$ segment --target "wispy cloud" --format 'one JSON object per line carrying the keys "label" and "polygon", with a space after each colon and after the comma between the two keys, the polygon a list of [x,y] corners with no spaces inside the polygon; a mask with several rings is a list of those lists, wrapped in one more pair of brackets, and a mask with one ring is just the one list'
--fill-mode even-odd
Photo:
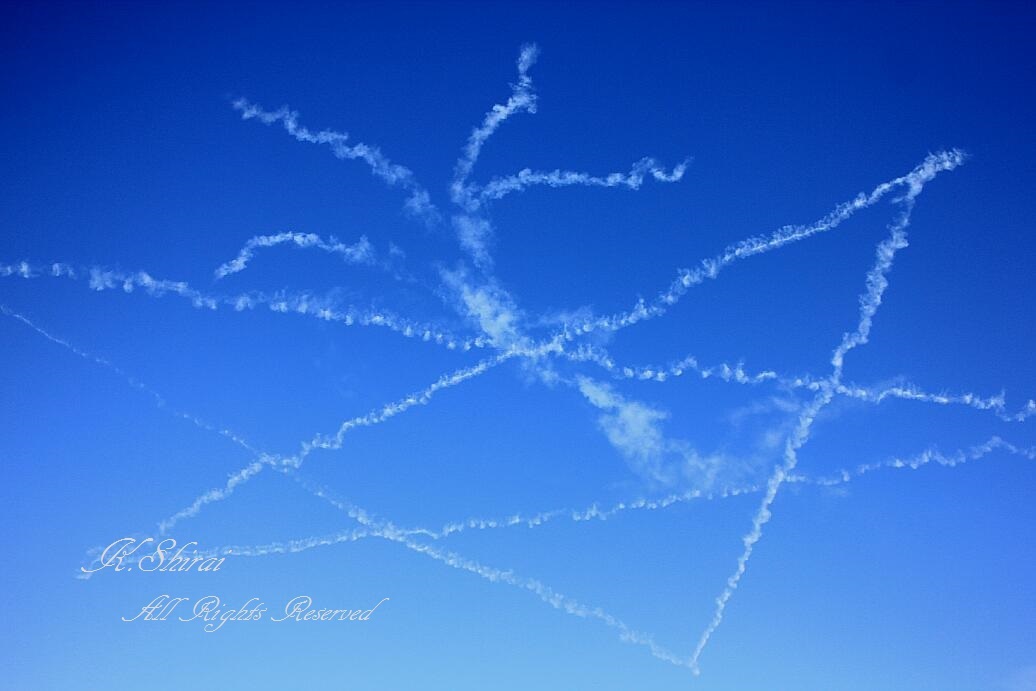
{"label": "wispy cloud", "polygon": [[723,461],[720,456],[704,457],[683,440],[669,439],[661,428],[670,415],[666,412],[638,401],[627,400],[606,384],[584,377],[578,377],[577,384],[579,391],[589,403],[603,412],[598,418],[598,424],[610,443],[627,461],[636,473],[655,483],[671,486],[680,477],[694,476],[697,486],[709,486]]}

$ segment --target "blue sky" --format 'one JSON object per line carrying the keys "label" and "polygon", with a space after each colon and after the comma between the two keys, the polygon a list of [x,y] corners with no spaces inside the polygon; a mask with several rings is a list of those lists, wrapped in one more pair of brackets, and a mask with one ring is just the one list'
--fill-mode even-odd
{"label": "blue sky", "polygon": [[[1031,92],[1033,11],[1010,4],[822,5],[418,4],[131,7],[40,3],[3,9],[0,222],[2,537],[6,558],[5,683],[18,688],[198,688],[513,689],[1036,689],[1034,521],[1036,390],[1032,277],[1036,101]],[[364,608],[390,598],[367,623],[240,621],[208,634],[195,622],[121,622],[160,593],[197,599],[215,593],[232,608],[258,596],[274,611],[299,594],[324,608]],[[77,573],[113,539],[164,535],[228,557],[220,573]]]}

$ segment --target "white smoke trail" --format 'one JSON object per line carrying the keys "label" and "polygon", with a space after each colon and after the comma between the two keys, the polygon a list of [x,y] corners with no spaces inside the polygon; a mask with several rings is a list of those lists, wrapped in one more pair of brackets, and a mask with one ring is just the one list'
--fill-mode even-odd
{"label": "white smoke trail", "polygon": [[647,175],[659,182],[676,182],[682,179],[688,165],[687,161],[678,164],[670,171],[666,171],[654,158],[644,158],[634,164],[628,173],[617,172],[602,176],[598,176],[583,172],[556,170],[546,172],[533,170],[526,168],[514,175],[493,179],[482,187],[479,197],[482,202],[498,200],[511,193],[522,191],[528,187],[536,185],[542,185],[555,188],[567,186],[626,187],[632,190],[640,189]]}
{"label": "white smoke trail", "polygon": [[[424,528],[396,529],[400,534],[425,536],[434,539],[442,539],[467,530],[482,530],[524,526],[530,528],[539,527],[558,518],[567,518],[575,522],[594,520],[604,521],[626,511],[663,509],[676,504],[690,501],[739,496],[761,490],[760,486],[749,486],[714,492],[695,490],[654,499],[643,498],[617,503],[605,510],[595,504],[583,509],[559,509],[527,515],[517,513],[501,518],[470,518],[445,524],[437,531]],[[86,352],[45,330],[24,316],[0,304],[0,312],[19,321],[48,340],[67,349],[75,355],[111,370],[131,387],[152,397],[156,406],[165,409],[173,415],[190,421],[198,427],[224,436],[252,453],[263,455],[240,436],[229,430],[212,426],[194,415],[167,408],[164,397],[108,360]],[[967,452],[958,451],[950,456],[929,449],[913,459],[905,461],[899,459],[859,466],[851,475],[857,476],[875,469],[887,467],[909,467],[915,469],[930,462],[951,466],[984,456],[998,448],[1033,458],[1036,451],[1020,449],[995,436],[990,441]],[[752,383],[773,379],[771,371],[747,377],[740,368],[731,368],[726,364],[713,368],[701,368],[693,357],[689,356],[669,370],[678,377],[685,367],[698,371],[704,379],[716,373],[725,380]],[[300,551],[309,547],[356,540],[369,534],[353,531],[328,537],[317,537],[293,542],[290,551]],[[850,471],[842,471],[837,475],[826,478],[810,478],[801,475],[788,477],[786,482],[806,482],[823,485],[842,484],[850,479]],[[229,490],[206,494],[206,502],[222,498],[243,481],[259,470],[259,466],[251,464],[228,482]],[[621,368],[625,377],[664,381],[662,368]],[[222,553],[242,554],[244,547],[225,548]],[[367,513],[354,507],[352,515],[362,519]],[[863,390],[868,397],[875,398],[869,391]],[[879,394],[875,400],[880,401],[884,396]]]}
{"label": "white smoke trail", "polygon": [[334,237],[326,240],[315,234],[309,233],[284,232],[273,235],[261,235],[250,238],[241,249],[236,257],[217,268],[214,276],[218,280],[229,275],[243,271],[254,256],[256,249],[273,247],[285,243],[291,243],[300,248],[317,248],[329,253],[340,255],[345,262],[353,264],[372,264],[376,261],[373,247],[366,236],[362,236],[354,245],[343,244]]}
{"label": "white smoke trail", "polygon": [[241,114],[243,120],[256,119],[264,124],[271,125],[279,122],[289,134],[298,141],[328,146],[337,158],[349,160],[362,160],[370,167],[372,174],[391,185],[398,186],[410,193],[404,207],[411,213],[429,223],[438,222],[439,214],[428,193],[418,182],[410,169],[392,162],[376,147],[362,143],[348,144],[348,134],[329,130],[313,132],[298,123],[298,113],[285,107],[270,112],[242,97],[231,103]]}
{"label": "white smoke trail", "polygon": [[481,530],[517,527],[536,528],[558,519],[567,519],[573,522],[606,521],[626,512],[643,510],[650,511],[661,510],[676,505],[698,500],[709,501],[716,499],[736,497],[759,491],[759,487],[753,486],[727,488],[716,491],[691,490],[679,493],[674,493],[655,499],[639,498],[634,500],[617,502],[608,508],[601,508],[596,502],[583,509],[558,509],[525,515],[518,513],[499,518],[487,518],[473,517],[444,524],[439,530],[413,529],[415,533],[435,539],[442,539],[467,530]]}
{"label": "white smoke trail", "polygon": [[362,416],[343,421],[333,436],[318,435],[303,443],[299,452],[294,456],[281,459],[281,465],[295,469],[299,468],[310,453],[315,450],[337,450],[342,448],[345,435],[355,428],[379,424],[415,406],[428,404],[433,396],[440,391],[457,385],[482,374],[502,363],[518,355],[518,351],[509,351],[481,361],[473,366],[457,370],[440,378],[424,389]]}
{"label": "white smoke trail", "polygon": [[18,276],[24,278],[31,278],[37,276],[37,270],[26,262],[23,261],[15,265],[0,264],[0,277]]}

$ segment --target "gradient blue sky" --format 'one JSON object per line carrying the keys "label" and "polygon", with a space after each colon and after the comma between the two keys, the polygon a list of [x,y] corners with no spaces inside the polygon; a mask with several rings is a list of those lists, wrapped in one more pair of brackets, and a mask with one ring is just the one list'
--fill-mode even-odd
{"label": "gradient blue sky", "polygon": [[[113,5],[33,3],[1,10],[0,215],[0,453],[4,466],[0,543],[5,555],[4,685],[12,688],[685,689],[1036,689],[1033,417],[1024,414],[1036,392],[1032,282],[1036,98],[1029,87],[1036,13],[1020,4],[621,4]],[[530,581],[622,621],[688,663],[708,626],[787,443],[818,393],[792,380],[824,381],[842,334],[855,332],[876,249],[904,208],[903,185],[829,231],[731,264],[655,318],[618,330],[575,335],[575,327],[653,301],[679,274],[741,240],[813,223],[858,194],[910,173],[930,155],[957,149],[968,159],[925,184],[910,218],[909,245],[896,253],[868,341],[846,355],[843,380],[861,395],[836,394],[816,415],[744,572],[699,660],[700,676],[623,639],[616,627],[545,604]],[[76,574],[91,549],[126,535],[143,536],[256,458],[218,430],[227,428],[278,464],[306,442],[484,360],[507,354],[511,359],[380,422],[348,431],[339,450],[315,450],[296,473],[268,469],[168,531],[207,548],[260,545],[353,532],[359,524],[311,491],[318,487],[370,513],[369,538],[283,555],[229,558],[219,574]],[[462,214],[449,189],[463,147],[490,108],[515,93],[536,94],[536,113],[513,112],[487,140],[467,182],[478,185],[525,170],[626,174],[646,155],[669,182],[648,176],[640,187],[534,186]],[[301,593],[325,607],[363,607],[391,598],[366,624],[253,622],[205,634],[196,623],[119,621],[162,592],[194,598],[216,593],[234,607],[257,595],[274,609]],[[273,112],[287,104],[310,131],[343,131],[407,168],[439,209],[438,219],[403,209],[411,188],[379,179],[362,160],[343,160],[233,109],[239,97]],[[452,349],[385,329],[267,309],[304,296],[333,310],[397,316],[484,346]],[[660,384],[565,356],[593,351],[623,365],[670,365],[692,353],[702,367],[733,365],[778,376],[747,385],[689,372]],[[266,299],[252,309],[207,309],[175,295],[91,289],[90,270],[184,282],[209,297]],[[253,237],[287,232],[370,243],[371,262],[285,245],[258,250],[243,272],[213,277]],[[386,539],[386,523],[410,527],[566,509],[547,524]],[[571,521],[571,511],[696,492],[739,495],[616,512],[606,520]],[[463,215],[491,222],[491,267],[457,243]],[[905,390],[952,397],[946,405],[891,396],[876,404],[860,397]],[[565,354],[520,355],[568,326]],[[515,63],[523,44],[540,48],[524,93]],[[75,268],[77,280],[49,275],[55,261]],[[890,467],[896,459],[932,459],[917,469]]]}

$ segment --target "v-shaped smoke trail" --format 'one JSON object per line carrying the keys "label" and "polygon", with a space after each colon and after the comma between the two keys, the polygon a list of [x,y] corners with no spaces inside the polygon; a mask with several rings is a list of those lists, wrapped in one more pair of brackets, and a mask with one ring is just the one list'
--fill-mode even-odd
{"label": "v-shaped smoke trail", "polygon": [[860,296],[860,315],[856,329],[845,334],[831,356],[832,373],[822,385],[818,394],[801,412],[797,426],[785,443],[784,461],[776,467],[769,481],[759,509],[752,521],[752,529],[743,538],[744,550],[738,560],[735,571],[727,580],[726,586],[717,598],[714,616],[703,632],[691,657],[691,666],[695,674],[699,673],[699,660],[712,635],[722,622],[725,609],[746,571],[748,562],[763,533],[763,528],[772,516],[771,507],[782,484],[797,464],[799,450],[807,443],[818,413],[830,403],[841,380],[845,357],[854,349],[868,342],[874,316],[882,302],[896,253],[908,245],[906,232],[916,197],[922,192],[924,185],[942,171],[950,170],[963,163],[964,157],[960,152],[952,159],[930,159],[908,182],[908,191],[899,201],[905,208],[891,225],[889,238],[878,244],[875,263],[866,276],[866,291]]}

